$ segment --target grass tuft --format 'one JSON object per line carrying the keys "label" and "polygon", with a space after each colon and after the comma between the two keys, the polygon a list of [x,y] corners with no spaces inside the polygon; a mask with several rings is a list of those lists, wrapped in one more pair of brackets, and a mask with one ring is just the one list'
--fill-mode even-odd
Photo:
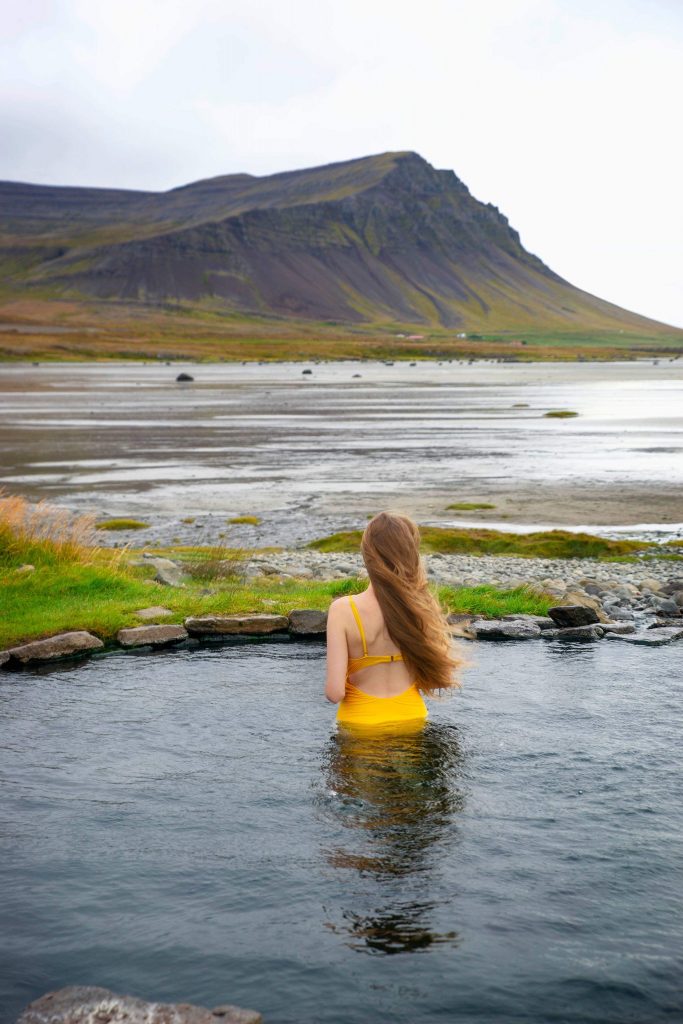
{"label": "grass tuft", "polygon": [[149,524],[145,522],[126,518],[115,518],[95,523],[95,529],[102,531],[140,530],[149,528]]}
{"label": "grass tuft", "polygon": [[468,511],[496,509],[496,504],[482,502],[456,502],[446,506],[447,510]]}
{"label": "grass tuft", "polygon": [[[628,540],[612,540],[587,534],[557,530],[518,534],[486,529],[421,527],[422,550],[429,553],[484,555],[513,555],[521,557],[560,558],[599,558],[629,555],[648,546],[643,542]],[[361,530],[341,532],[310,542],[309,547],[324,552],[348,552],[357,551],[360,543]]]}
{"label": "grass tuft", "polygon": [[227,520],[228,523],[237,525],[240,524],[252,525],[256,526],[261,524],[262,520],[258,517],[254,515],[244,515],[233,517]]}
{"label": "grass tuft", "polygon": [[477,586],[456,588],[445,586],[439,588],[440,599],[450,612],[475,614],[493,618],[509,614],[531,614],[546,615],[549,608],[556,604],[556,599],[544,594],[540,594],[531,588],[523,586],[504,591],[487,584]]}
{"label": "grass tuft", "polygon": [[545,413],[544,416],[546,418],[556,418],[560,419],[567,418],[573,418],[579,416],[578,412],[573,411],[569,410],[552,410]]}

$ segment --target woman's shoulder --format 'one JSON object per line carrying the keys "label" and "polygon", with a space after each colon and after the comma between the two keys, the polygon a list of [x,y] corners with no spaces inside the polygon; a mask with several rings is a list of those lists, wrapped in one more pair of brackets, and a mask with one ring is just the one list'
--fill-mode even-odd
{"label": "woman's shoulder", "polygon": [[[334,616],[351,616],[352,612],[350,599],[350,595],[342,595],[332,601],[328,609],[328,615],[331,614]],[[352,595],[354,602],[358,602],[358,606],[362,607],[365,603],[364,599],[365,591]]]}

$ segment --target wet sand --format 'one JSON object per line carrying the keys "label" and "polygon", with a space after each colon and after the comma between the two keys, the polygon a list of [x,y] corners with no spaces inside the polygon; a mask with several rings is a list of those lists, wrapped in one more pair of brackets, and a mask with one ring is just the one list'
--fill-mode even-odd
{"label": "wet sand", "polygon": [[[225,529],[226,518],[244,513],[263,517],[262,527],[231,527],[230,536],[235,543],[294,544],[333,530],[360,525],[379,508],[399,508],[425,522],[598,527],[605,533],[620,527],[661,527],[675,536],[683,527],[683,363],[651,360],[646,362],[554,364],[447,363],[209,364],[86,364],[4,365],[0,367],[0,485],[7,491],[51,500],[103,516],[134,516],[153,524],[136,542],[209,542]],[[456,501],[490,502],[495,509],[475,512],[446,511]],[[566,408],[580,413],[575,419],[545,419],[544,412]],[[175,383],[181,370],[196,378],[189,384]]]}

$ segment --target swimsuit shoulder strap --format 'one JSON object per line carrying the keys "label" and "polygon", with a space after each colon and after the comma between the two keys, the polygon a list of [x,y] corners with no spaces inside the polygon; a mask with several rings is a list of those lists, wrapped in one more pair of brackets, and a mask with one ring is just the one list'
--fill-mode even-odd
{"label": "swimsuit shoulder strap", "polygon": [[368,656],[365,633],[359,613],[355,603],[351,595],[349,595],[349,601],[355,620],[357,624],[362,644],[364,657]]}

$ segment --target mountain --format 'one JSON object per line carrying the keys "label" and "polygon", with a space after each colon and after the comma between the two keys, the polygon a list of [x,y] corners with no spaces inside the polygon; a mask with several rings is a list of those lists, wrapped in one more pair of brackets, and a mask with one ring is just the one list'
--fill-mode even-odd
{"label": "mountain", "polygon": [[211,178],[162,193],[0,183],[0,268],[6,281],[3,295],[102,301],[151,307],[174,302],[213,310],[346,323],[409,323],[468,329],[535,329],[651,332],[663,326],[574,288],[523,247],[518,234],[495,206],[477,201],[451,170],[438,170],[414,152],[398,152],[264,177],[239,174]]}

